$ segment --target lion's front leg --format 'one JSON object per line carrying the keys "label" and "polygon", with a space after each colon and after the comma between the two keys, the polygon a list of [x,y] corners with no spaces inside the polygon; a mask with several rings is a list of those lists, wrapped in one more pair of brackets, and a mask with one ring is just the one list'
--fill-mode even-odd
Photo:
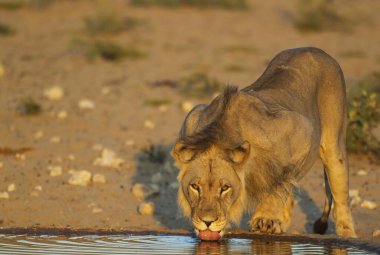
{"label": "lion's front leg", "polygon": [[291,221],[291,216],[294,203],[293,196],[291,192],[287,198],[281,197],[275,194],[271,195],[267,195],[260,203],[257,207],[251,219],[248,224],[253,232],[271,233],[279,234],[287,231]]}

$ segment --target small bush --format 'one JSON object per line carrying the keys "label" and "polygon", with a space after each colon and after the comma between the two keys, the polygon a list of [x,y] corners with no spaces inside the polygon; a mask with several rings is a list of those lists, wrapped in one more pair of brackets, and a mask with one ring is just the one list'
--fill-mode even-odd
{"label": "small bush", "polygon": [[248,8],[247,0],[130,0],[130,3],[134,5],[146,6],[149,5],[154,5],[170,7],[189,6],[204,8],[219,8],[237,10],[243,10]]}
{"label": "small bush", "polygon": [[347,147],[350,152],[369,153],[380,159],[380,141],[373,135],[372,130],[380,124],[380,73],[373,73],[358,83],[358,84],[353,90],[349,92],[348,99],[348,118],[349,118],[347,130]]}
{"label": "small bush", "polygon": [[23,115],[37,115],[41,113],[41,108],[40,104],[33,99],[31,98],[25,98],[19,103],[16,109],[16,111]]}
{"label": "small bush", "polygon": [[0,9],[9,10],[16,10],[22,8],[24,5],[22,1],[10,0],[6,0],[8,1],[0,1]]}
{"label": "small bush", "polygon": [[84,18],[86,29],[89,33],[93,35],[98,34],[116,34],[126,30],[132,29],[138,22],[132,18],[125,18],[125,19],[118,17],[111,13],[99,13],[95,15]]}
{"label": "small bush", "polygon": [[10,26],[4,23],[0,22],[0,36],[9,36],[14,34],[15,33],[14,29],[10,27]]}
{"label": "small bush", "polygon": [[148,161],[152,163],[157,163],[161,164],[165,163],[165,162],[169,156],[169,152],[168,149],[163,146],[159,145],[152,145],[148,148],[143,150],[142,152],[145,157],[147,160]]}
{"label": "small bush", "polygon": [[154,107],[158,107],[163,105],[167,105],[171,103],[171,100],[170,99],[162,98],[164,99],[156,98],[151,98],[153,99],[148,99],[144,101],[144,104],[150,106]]}
{"label": "small bush", "polygon": [[178,88],[181,95],[191,98],[202,98],[209,97],[222,90],[223,86],[218,80],[209,78],[207,74],[202,72],[194,73],[180,81]]}
{"label": "small bush", "polygon": [[300,0],[298,7],[298,17],[295,18],[294,21],[295,26],[302,32],[307,32],[328,30],[343,31],[348,29],[347,20],[343,16],[339,15],[334,6],[331,0],[319,0],[315,1],[305,0]]}
{"label": "small bush", "polygon": [[107,61],[116,62],[120,61],[123,59],[138,59],[144,57],[145,53],[138,49],[134,47],[124,47],[117,44],[113,42],[107,41],[102,41],[88,42],[80,40],[75,40],[71,45],[71,50],[75,53],[83,54],[90,60],[92,60],[99,57]]}

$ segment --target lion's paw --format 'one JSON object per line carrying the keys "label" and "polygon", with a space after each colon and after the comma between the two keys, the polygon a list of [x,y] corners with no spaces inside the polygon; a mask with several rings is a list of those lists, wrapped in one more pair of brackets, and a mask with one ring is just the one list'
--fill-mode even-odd
{"label": "lion's paw", "polygon": [[248,225],[250,226],[252,232],[258,232],[272,234],[280,234],[284,232],[282,228],[282,223],[280,220],[274,219],[270,219],[262,217],[257,217],[259,218],[252,219],[249,223]]}

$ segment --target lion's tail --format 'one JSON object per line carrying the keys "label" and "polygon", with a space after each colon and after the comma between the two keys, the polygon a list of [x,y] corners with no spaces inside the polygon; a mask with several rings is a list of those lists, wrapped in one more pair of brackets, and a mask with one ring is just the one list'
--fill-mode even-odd
{"label": "lion's tail", "polygon": [[330,187],[328,179],[325,168],[324,170],[325,188],[326,196],[325,203],[322,215],[314,224],[314,233],[320,234],[324,234],[326,231],[328,227],[328,220],[332,205],[332,196]]}

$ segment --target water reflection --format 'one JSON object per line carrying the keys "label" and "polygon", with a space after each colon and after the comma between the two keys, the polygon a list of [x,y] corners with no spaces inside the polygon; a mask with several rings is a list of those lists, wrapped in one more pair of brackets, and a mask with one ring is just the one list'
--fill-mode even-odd
{"label": "water reflection", "polygon": [[[261,255],[269,255],[273,254],[286,255],[317,254],[326,255],[337,255],[360,254],[367,254],[352,250],[350,254],[346,248],[338,247],[323,246],[307,244],[293,244],[288,242],[270,241],[260,240],[238,241],[238,239],[233,239],[223,242],[200,242],[195,245],[195,255],[208,255],[219,254],[240,255],[248,254]],[[239,244],[237,249],[237,241]]]}
{"label": "water reflection", "polygon": [[279,241],[269,241],[263,237],[254,239],[229,238],[221,242],[200,242],[196,239],[188,236],[129,235],[111,236],[78,236],[74,237],[50,236],[26,236],[0,235],[0,254],[61,254],[80,254],[84,255],[101,254],[160,254],[180,254],[187,255],[191,254],[204,255],[222,254],[241,255],[251,254],[258,255],[269,255],[273,254],[286,255],[342,255],[377,254],[349,247],[336,247],[322,244],[318,245],[305,243],[295,243]]}

